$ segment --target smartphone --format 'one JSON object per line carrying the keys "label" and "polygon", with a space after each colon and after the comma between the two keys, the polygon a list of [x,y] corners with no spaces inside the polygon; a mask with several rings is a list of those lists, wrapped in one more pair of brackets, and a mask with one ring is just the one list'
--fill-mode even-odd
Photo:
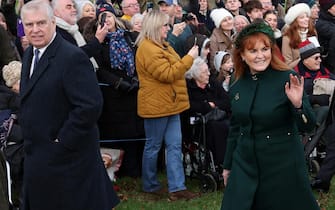
{"label": "smartphone", "polygon": [[154,4],[153,6],[153,2],[147,2],[146,5],[147,8],[146,9],[147,13],[148,12],[152,11]]}
{"label": "smartphone", "polygon": [[105,22],[107,13],[103,13],[101,16],[100,23],[101,27],[103,27]]}
{"label": "smartphone", "polygon": [[195,37],[194,40],[194,46],[197,45],[197,37]]}

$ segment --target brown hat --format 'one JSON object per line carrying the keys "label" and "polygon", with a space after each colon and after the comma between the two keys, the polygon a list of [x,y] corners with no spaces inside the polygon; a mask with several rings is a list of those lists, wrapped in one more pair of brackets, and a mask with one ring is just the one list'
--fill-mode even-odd
{"label": "brown hat", "polygon": [[5,82],[8,87],[12,87],[18,80],[20,80],[21,73],[21,69],[22,65],[21,62],[17,61],[11,61],[9,64],[4,66],[2,70],[2,72],[3,78]]}

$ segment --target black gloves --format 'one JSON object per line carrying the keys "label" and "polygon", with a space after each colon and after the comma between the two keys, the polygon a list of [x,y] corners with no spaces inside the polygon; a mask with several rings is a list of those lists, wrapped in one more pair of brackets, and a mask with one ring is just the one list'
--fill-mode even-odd
{"label": "black gloves", "polygon": [[139,83],[137,77],[133,77],[131,81],[130,82],[125,80],[121,77],[115,84],[115,89],[120,90],[120,91],[129,93],[135,91],[137,91],[139,87]]}

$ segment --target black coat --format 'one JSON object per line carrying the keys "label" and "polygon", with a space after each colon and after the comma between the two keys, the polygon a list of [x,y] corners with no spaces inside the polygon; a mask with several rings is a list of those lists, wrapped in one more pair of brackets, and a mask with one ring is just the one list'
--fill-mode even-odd
{"label": "black coat", "polygon": [[[97,76],[100,83],[106,84],[109,86],[101,85],[104,102],[103,110],[99,122],[99,127],[102,140],[103,139],[135,138],[136,137],[144,136],[143,119],[137,115],[137,94],[138,86],[130,90],[131,85],[137,85],[136,71],[134,77],[127,77],[126,70],[112,69],[111,67],[109,51],[109,40],[106,39],[102,46],[101,54],[96,57],[95,58],[99,65],[99,69],[97,72]],[[133,47],[137,34],[125,31],[125,38],[129,46],[132,48],[135,56],[135,50]],[[121,77],[124,82],[118,86]]]}
{"label": "black coat", "polygon": [[[227,113],[227,116],[225,120],[215,120],[207,122],[206,127],[206,143],[207,147],[213,154],[214,162],[217,167],[223,164],[225,154],[226,146],[226,141],[228,134],[228,119],[230,112],[230,103],[228,95],[222,87],[217,81],[211,80],[207,86],[203,89],[198,87],[194,79],[190,79],[192,80],[187,80],[187,86],[190,104],[190,108],[187,112],[183,113],[182,118],[185,123],[185,117],[196,116],[196,113],[200,113],[204,115],[211,111],[213,109],[208,102],[214,102],[216,106]],[[197,133],[189,129],[184,124],[183,129],[183,137],[186,138],[196,139],[197,136],[193,137],[191,133]]]}
{"label": "black coat", "polygon": [[92,65],[86,54],[81,50],[65,41],[59,34],[54,39],[42,56],[31,78],[28,78],[33,55],[32,46],[27,49],[24,56],[21,79],[21,117],[20,123],[22,127],[24,138],[25,159],[24,168],[24,199],[23,210],[98,210],[110,210],[119,202],[102,162],[98,141],[99,137],[96,123],[102,109],[102,99]]}
{"label": "black coat", "polygon": [[2,70],[3,66],[7,65],[10,61],[17,60],[16,54],[14,48],[11,43],[12,43],[11,39],[7,31],[1,26],[0,27],[0,84],[3,84]]}
{"label": "black coat", "polygon": [[[99,55],[99,54],[101,50],[101,45],[96,37],[93,38],[93,39],[88,42],[84,45],[80,47],[88,56],[89,57],[93,57]],[[76,46],[77,46],[77,42],[76,41],[71,34],[64,30],[64,29],[57,27],[56,26],[56,30],[58,34],[59,34],[66,40],[72,44]]]}
{"label": "black coat", "polygon": [[320,11],[319,18],[316,23],[315,25],[318,35],[318,39],[320,43],[320,44],[324,49],[323,55],[324,54],[328,56],[322,61],[324,61],[325,65],[330,71],[334,73],[335,71],[335,35],[334,37],[335,31],[335,16],[333,16],[328,12],[325,11],[321,9]]}
{"label": "black coat", "polygon": [[205,87],[207,88],[203,89],[199,88],[194,80],[187,80],[187,85],[190,103],[190,110],[191,114],[193,114],[197,112],[203,114],[205,114],[212,110],[211,106],[207,103],[210,102],[214,102],[218,108],[219,107],[222,110],[227,111],[225,112],[230,113],[230,106],[229,97],[228,95],[218,82],[210,80],[210,83]]}

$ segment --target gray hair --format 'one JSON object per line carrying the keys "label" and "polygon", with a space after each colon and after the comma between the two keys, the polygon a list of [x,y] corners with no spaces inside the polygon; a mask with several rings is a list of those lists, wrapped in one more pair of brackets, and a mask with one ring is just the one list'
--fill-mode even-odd
{"label": "gray hair", "polygon": [[146,38],[158,44],[162,44],[164,41],[161,36],[161,28],[162,28],[164,24],[168,23],[169,19],[169,17],[167,14],[163,13],[158,10],[153,10],[148,13],[145,16],[142,23],[142,28],[136,40],[135,44],[138,45]]}
{"label": "gray hair", "polygon": [[[82,15],[84,7],[88,4],[89,5],[93,7],[95,11],[96,9],[95,5],[90,1],[88,0],[83,0],[79,1],[75,2],[75,3],[77,10],[77,15],[78,19],[82,18]],[[54,1],[56,0],[52,0]]]}
{"label": "gray hair", "polygon": [[140,19],[143,21],[144,15],[140,14],[141,13],[137,13],[133,15],[130,21],[130,22],[133,27],[135,20]]}
{"label": "gray hair", "polygon": [[248,18],[243,15],[237,15],[235,16],[234,17],[234,22],[235,20],[235,19],[240,18],[244,20],[247,24],[250,24],[250,21],[247,19]]}
{"label": "gray hair", "polygon": [[33,12],[40,11],[46,11],[46,13],[49,19],[54,19],[53,9],[51,7],[46,1],[42,0],[33,0],[35,1],[31,1],[23,5],[23,6],[21,9],[21,17],[23,21],[25,19],[24,15],[28,12],[35,11]]}
{"label": "gray hair", "polygon": [[202,58],[201,57],[197,57],[193,62],[192,66],[191,67],[185,74],[185,78],[188,79],[193,79],[197,80],[199,77],[201,68],[200,67],[204,64],[208,65],[207,64],[206,61]]}

